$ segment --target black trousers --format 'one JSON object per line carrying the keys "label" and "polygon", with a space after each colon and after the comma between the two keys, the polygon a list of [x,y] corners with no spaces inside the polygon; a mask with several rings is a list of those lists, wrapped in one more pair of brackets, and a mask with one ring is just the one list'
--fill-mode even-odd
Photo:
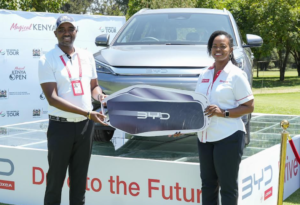
{"label": "black trousers", "polygon": [[92,138],[94,130],[94,122],[90,120],[86,120],[79,122],[62,122],[49,120],[49,125],[47,134],[48,146],[48,157],[49,169],[47,175],[47,183],[44,201],[44,205],[59,205],[61,202],[61,192],[65,179],[67,168],[69,172],[70,186],[69,196],[70,205],[84,205],[85,203],[86,182],[92,147]]}
{"label": "black trousers", "polygon": [[219,205],[219,188],[221,187],[220,193],[222,205],[237,205],[238,197],[238,177],[239,167],[243,153],[243,150],[245,145],[244,132],[242,131],[238,131],[230,136],[224,139],[219,141],[213,142],[201,143],[198,139],[198,148],[200,164],[200,174],[202,182],[202,201],[203,205]]}

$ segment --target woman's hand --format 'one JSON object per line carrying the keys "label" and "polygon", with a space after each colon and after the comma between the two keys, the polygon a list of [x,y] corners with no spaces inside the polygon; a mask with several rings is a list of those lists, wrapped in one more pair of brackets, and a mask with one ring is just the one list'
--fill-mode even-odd
{"label": "woman's hand", "polygon": [[209,117],[215,116],[220,117],[224,117],[224,113],[222,109],[221,109],[216,105],[209,105],[204,111],[205,115],[207,115]]}

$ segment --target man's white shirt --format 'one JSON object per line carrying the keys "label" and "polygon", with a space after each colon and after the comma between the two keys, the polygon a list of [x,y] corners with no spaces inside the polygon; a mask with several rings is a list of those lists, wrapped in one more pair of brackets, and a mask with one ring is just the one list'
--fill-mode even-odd
{"label": "man's white shirt", "polygon": [[[57,82],[58,96],[62,98],[76,106],[88,111],[92,110],[91,95],[91,89],[90,85],[91,79],[96,79],[97,77],[94,58],[92,54],[85,50],[75,47],[75,52],[71,56],[71,61],[67,56],[57,45],[51,50],[40,58],[39,63],[38,76],[39,74],[39,83],[41,84],[51,82]],[[73,80],[78,80],[80,79],[83,87],[84,95],[74,96],[70,78],[69,77],[67,70],[59,56],[62,56],[66,64],[70,71]],[[50,115],[67,118],[80,118],[84,116],[76,114],[70,112],[66,112],[59,109],[55,107],[49,105],[48,110],[48,114]],[[82,75],[81,79],[79,77],[79,67],[78,56],[79,56],[82,69]]]}
{"label": "man's white shirt", "polygon": [[[223,110],[235,108],[244,103],[254,99],[250,85],[247,79],[246,73],[236,66],[230,61],[221,72],[214,82],[214,68],[212,67],[205,68],[201,73],[198,80],[196,87],[195,92],[200,93],[206,95],[209,100],[211,105],[216,105]],[[241,117],[237,118],[226,118],[213,116],[211,119],[210,126],[205,130],[198,133],[198,137],[201,142],[209,142],[218,141],[223,139],[231,135],[239,130],[246,132],[244,124],[242,121]]]}

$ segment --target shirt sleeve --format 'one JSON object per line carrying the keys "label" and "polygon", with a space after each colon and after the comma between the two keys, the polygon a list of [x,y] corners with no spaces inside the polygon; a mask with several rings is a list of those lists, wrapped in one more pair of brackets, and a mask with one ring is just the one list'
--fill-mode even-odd
{"label": "shirt sleeve", "polygon": [[53,69],[52,68],[48,62],[45,56],[42,56],[39,61],[38,68],[38,72],[39,82],[40,84],[50,82],[56,82],[56,80]]}
{"label": "shirt sleeve", "polygon": [[234,91],[235,98],[238,103],[241,104],[245,103],[253,99],[254,99],[253,93],[252,92],[251,87],[247,79],[247,74],[244,72],[243,72],[238,75],[234,85],[233,91]]}

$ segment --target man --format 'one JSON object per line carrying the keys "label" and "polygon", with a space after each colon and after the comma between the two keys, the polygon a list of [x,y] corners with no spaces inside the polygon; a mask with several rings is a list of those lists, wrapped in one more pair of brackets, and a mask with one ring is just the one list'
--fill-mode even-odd
{"label": "man", "polygon": [[106,96],[102,94],[102,90],[98,85],[96,70],[93,55],[87,51],[74,47],[73,45],[77,32],[76,24],[73,18],[67,15],[61,15],[56,22],[56,29],[54,33],[58,41],[57,45],[45,55],[40,58],[39,65],[39,79],[41,86],[49,104],[49,125],[47,134],[48,146],[48,158],[49,168],[47,176],[47,182],[44,203],[46,205],[58,205],[61,201],[61,193],[66,174],[68,168],[70,183],[70,190],[69,199],[71,205],[80,205],[85,204],[85,195],[86,181],[92,146],[92,138],[94,130],[94,122],[105,124],[103,121],[105,116],[100,113],[92,111],[91,97],[100,101],[102,101]]}

